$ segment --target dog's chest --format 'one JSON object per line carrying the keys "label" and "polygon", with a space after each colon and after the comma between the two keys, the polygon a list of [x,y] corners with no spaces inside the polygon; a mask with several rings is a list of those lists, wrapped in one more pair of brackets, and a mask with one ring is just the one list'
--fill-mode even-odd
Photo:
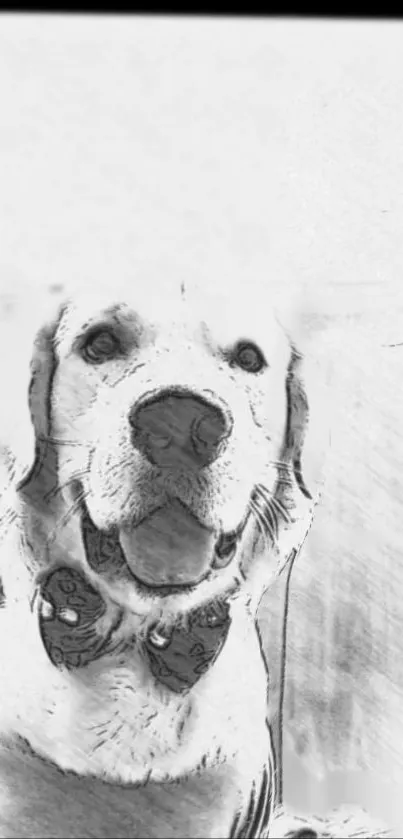
{"label": "dog's chest", "polygon": [[[209,768],[219,763],[233,765],[243,764],[249,777],[267,760],[269,745],[265,721],[267,710],[267,677],[254,627],[244,620],[244,615],[235,615],[220,654],[207,672],[203,673],[191,689],[183,694],[172,691],[170,686],[159,680],[156,686],[154,673],[144,663],[141,653],[126,652],[123,657],[124,664],[115,671],[100,667],[97,677],[97,707],[91,707],[91,726],[82,721],[77,730],[77,749],[84,736],[91,739],[86,749],[103,770],[113,767],[124,780],[135,782],[147,775],[158,781],[193,771],[196,767]],[[89,668],[84,681],[86,689],[93,677]]]}
{"label": "dog's chest", "polygon": [[84,774],[90,771],[125,783],[139,783],[150,777],[156,781],[178,777],[200,766],[205,770],[221,762],[231,766],[244,764],[249,778],[267,761],[269,746],[265,725],[267,678],[253,621],[247,618],[244,604],[236,603],[232,609],[230,628],[221,652],[211,667],[185,695],[177,694],[162,684],[158,686],[150,669],[136,649],[124,651],[117,662],[107,656],[77,670],[66,672],[51,664],[36,626],[38,618],[35,613],[25,614],[25,622],[20,622],[10,609],[3,612],[3,637],[12,638],[20,659],[27,662],[26,668],[15,669],[5,648],[4,653],[4,674],[9,686],[10,701],[5,709],[11,728],[26,738],[38,753],[47,755],[64,769]]}
{"label": "dog's chest", "polygon": [[73,774],[62,774],[57,768],[35,756],[23,747],[19,748],[3,742],[0,746],[0,839],[29,839],[33,836],[40,836],[44,839],[67,836],[71,839],[80,839],[120,837],[124,839],[155,839],[162,836],[176,838],[190,836],[195,839],[224,837],[255,839],[268,818],[271,802],[271,779],[264,769],[249,788],[242,791],[236,787],[228,770],[224,767],[204,772],[173,784],[151,784],[138,788],[109,785],[97,779],[78,777]]}

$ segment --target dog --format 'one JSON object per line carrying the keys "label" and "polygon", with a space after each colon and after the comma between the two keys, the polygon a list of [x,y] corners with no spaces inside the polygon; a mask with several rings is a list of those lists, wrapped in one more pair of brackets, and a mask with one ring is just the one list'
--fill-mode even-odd
{"label": "dog", "polygon": [[[191,836],[259,837],[267,831],[275,799],[276,770],[267,715],[268,675],[256,618],[261,597],[274,579],[289,568],[310,526],[317,495],[306,475],[306,440],[312,426],[305,356],[271,305],[264,309],[249,299],[192,296],[181,288],[175,297],[153,296],[148,289],[80,291],[62,301],[35,333],[29,367],[26,353],[33,316],[28,306],[26,326],[13,341],[12,327],[4,326],[3,339],[10,349],[19,342],[20,373],[15,372],[6,351],[1,355],[9,376],[6,397],[10,421],[3,435],[0,564],[3,598],[0,610],[0,664],[4,686],[0,708],[0,731],[9,779],[18,753],[26,764],[55,773],[76,806],[90,783],[99,801],[114,788],[145,796],[151,790],[204,788],[190,827]],[[64,822],[68,835],[162,835],[135,826],[110,828],[110,834]],[[2,811],[11,813],[1,835],[14,835],[10,825],[20,818],[18,835],[31,835],[10,793],[3,793]],[[47,822],[58,817],[53,810],[34,835],[56,835]],[[190,828],[183,825],[173,834],[165,814],[165,835],[184,835]],[[19,408],[12,405],[18,391]]]}

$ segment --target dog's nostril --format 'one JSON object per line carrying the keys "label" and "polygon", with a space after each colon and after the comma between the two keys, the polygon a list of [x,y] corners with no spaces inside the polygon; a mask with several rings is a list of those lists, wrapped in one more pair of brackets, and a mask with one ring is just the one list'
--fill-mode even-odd
{"label": "dog's nostril", "polygon": [[218,444],[225,434],[225,420],[214,414],[210,416],[203,416],[194,422],[192,428],[192,438],[194,442],[207,446],[215,446]]}

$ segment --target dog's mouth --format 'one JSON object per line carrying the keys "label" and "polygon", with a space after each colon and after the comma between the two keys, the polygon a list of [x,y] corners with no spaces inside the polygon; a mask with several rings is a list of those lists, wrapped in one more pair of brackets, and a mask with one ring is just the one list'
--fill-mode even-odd
{"label": "dog's mouth", "polygon": [[112,577],[126,569],[142,591],[162,596],[191,590],[214,574],[227,567],[234,560],[249,514],[247,513],[237,529],[218,533],[202,524],[190,510],[178,499],[171,499],[168,503],[154,511],[139,522],[105,531],[98,529],[92,519],[86,504],[82,504],[82,533],[87,562],[92,569],[99,573],[107,573]]}

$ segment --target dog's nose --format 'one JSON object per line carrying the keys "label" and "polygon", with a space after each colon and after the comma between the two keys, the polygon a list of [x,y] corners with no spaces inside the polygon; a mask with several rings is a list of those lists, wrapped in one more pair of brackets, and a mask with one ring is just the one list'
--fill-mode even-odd
{"label": "dog's nose", "polygon": [[232,420],[229,414],[203,396],[187,391],[164,389],[150,398],[146,399],[132,409],[129,416],[129,420],[132,427],[132,441],[135,447],[144,454],[152,464],[162,467],[171,467],[181,465],[190,465],[202,468],[212,463],[221,452],[232,429]]}

